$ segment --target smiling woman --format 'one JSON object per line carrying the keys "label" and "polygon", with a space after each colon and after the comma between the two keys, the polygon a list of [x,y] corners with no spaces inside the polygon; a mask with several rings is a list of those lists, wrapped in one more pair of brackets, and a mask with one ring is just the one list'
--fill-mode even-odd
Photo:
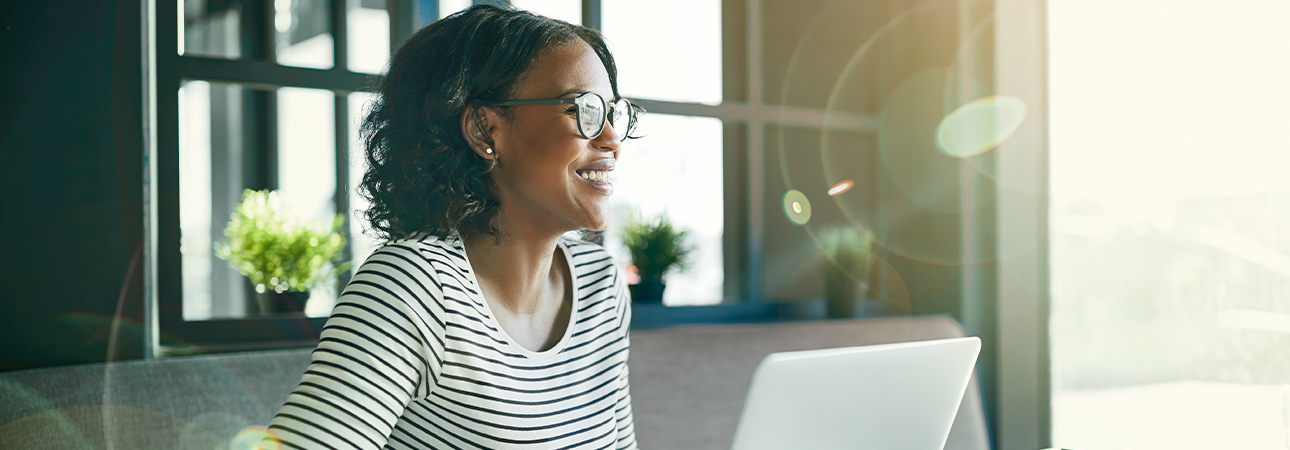
{"label": "smiling woman", "polygon": [[627,367],[630,300],[614,260],[600,246],[567,237],[566,232],[607,228],[613,171],[623,142],[641,110],[618,96],[614,61],[597,31],[525,12],[477,5],[420,30],[394,56],[363,129],[367,166],[360,188],[372,204],[365,217],[385,242],[359,268],[332,310],[308,370],[269,428],[262,448],[635,448]]}

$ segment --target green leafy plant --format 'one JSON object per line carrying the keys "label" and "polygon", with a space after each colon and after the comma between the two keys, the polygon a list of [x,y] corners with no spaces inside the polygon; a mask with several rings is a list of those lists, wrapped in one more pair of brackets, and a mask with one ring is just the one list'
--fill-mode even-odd
{"label": "green leafy plant", "polygon": [[858,281],[867,278],[869,271],[873,264],[875,256],[871,249],[874,236],[872,232],[867,230],[859,230],[853,227],[845,226],[825,228],[820,234],[819,243],[827,260],[826,265],[835,270],[833,273]]}
{"label": "green leafy plant", "polygon": [[680,229],[672,224],[665,214],[661,215],[650,221],[644,221],[636,214],[632,214],[619,235],[630,254],[633,263],[636,267],[642,281],[648,280],[661,282],[664,275],[673,268],[683,272],[689,269],[689,256],[693,249],[684,242],[689,230]]}
{"label": "green leafy plant", "polygon": [[350,263],[337,264],[346,240],[339,231],[344,223],[344,216],[337,215],[328,228],[326,221],[309,221],[291,216],[283,209],[281,199],[277,191],[255,191],[248,189],[243,192],[243,202],[231,216],[231,220],[224,231],[226,239],[215,243],[216,256],[229,262],[231,267],[251,279],[260,294],[270,290],[278,293],[289,292],[304,292],[350,268]]}

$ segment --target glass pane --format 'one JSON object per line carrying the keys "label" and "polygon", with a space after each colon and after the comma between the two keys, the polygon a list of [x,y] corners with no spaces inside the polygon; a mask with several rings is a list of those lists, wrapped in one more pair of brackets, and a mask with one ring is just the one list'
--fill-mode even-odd
{"label": "glass pane", "polygon": [[627,264],[631,258],[618,235],[633,210],[648,219],[665,212],[674,225],[690,230],[688,244],[696,248],[691,257],[691,270],[687,273],[672,273],[665,277],[664,304],[671,306],[721,304],[724,274],[722,247],[723,217],[723,147],[722,124],[720,119],[652,114],[642,119],[639,132],[646,138],[624,142],[614,174],[614,190],[611,201],[614,217],[604,242],[606,249],[622,264]]}
{"label": "glass pane", "polygon": [[532,12],[536,14],[542,15],[574,24],[581,24],[581,0],[512,0],[511,3],[515,8]]}
{"label": "glass pane", "polygon": [[227,58],[234,59],[241,57],[240,30],[240,3],[232,2],[210,2],[203,0],[178,0],[178,54],[183,55]]}
{"label": "glass pane", "polygon": [[390,55],[389,15],[383,0],[348,0],[347,23],[348,30],[347,40],[348,69],[353,72],[368,73],[382,73]]}
{"label": "glass pane", "polygon": [[718,104],[722,102],[721,5],[720,0],[685,1],[683,8],[677,2],[643,2],[631,0],[602,0],[602,26],[618,66],[620,93],[628,97],[711,104]]}
{"label": "glass pane", "polygon": [[1051,181],[1051,333],[1053,446],[1067,448],[1203,449],[1286,449],[1290,442],[1290,396],[1281,387],[1290,382],[1290,185],[1286,174],[1285,105],[1290,103],[1290,66],[1282,59],[1290,34],[1283,18],[1290,16],[1290,4],[1277,0],[1254,0],[1237,5],[1121,2],[1049,2]]}
{"label": "glass pane", "polygon": [[[322,221],[329,227],[336,213],[334,198],[336,191],[335,95],[327,90],[296,88],[281,88],[277,90],[278,124],[278,151],[277,168],[278,186],[285,209],[303,218]],[[323,283],[311,291],[305,314],[312,317],[323,317],[329,314],[336,298],[335,283]]]}
{"label": "glass pane", "polygon": [[240,202],[243,188],[242,117],[243,90],[237,85],[190,80],[181,86],[179,96],[180,142],[180,206],[183,301],[182,313],[185,320],[199,320],[244,316],[247,310],[246,293],[250,286],[244,277],[229,267],[227,262],[214,256],[213,247],[214,241],[221,240],[230,215]]}
{"label": "glass pane", "polygon": [[349,123],[351,127],[349,149],[349,198],[350,210],[348,218],[350,225],[350,246],[353,266],[356,270],[379,245],[378,240],[364,231],[370,228],[363,214],[370,204],[359,192],[359,187],[363,174],[367,170],[365,152],[359,130],[370,103],[377,98],[375,94],[360,92],[355,92],[348,96]]}
{"label": "glass pane", "polygon": [[447,16],[467,8],[472,4],[472,0],[438,0],[438,12],[439,18],[443,18]]}
{"label": "glass pane", "polygon": [[328,69],[334,67],[334,52],[330,21],[331,0],[274,0],[275,14],[273,19],[276,35],[277,63],[286,66]]}

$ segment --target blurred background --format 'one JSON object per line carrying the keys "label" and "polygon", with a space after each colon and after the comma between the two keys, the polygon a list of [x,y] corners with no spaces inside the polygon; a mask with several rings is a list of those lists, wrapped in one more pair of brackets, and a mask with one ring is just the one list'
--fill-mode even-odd
{"label": "blurred background", "polygon": [[[894,316],[948,315],[986,343],[977,370],[995,448],[1168,449],[1290,449],[1290,319],[1290,147],[1285,135],[1290,99],[1290,3],[1279,0],[1202,1],[1018,0],[514,0],[514,7],[603,30],[618,61],[620,92],[648,108],[638,140],[625,143],[616,176],[611,230],[595,238],[630,272],[626,226],[632,217],[666,218],[685,234],[689,265],[667,273],[660,303],[635,305],[635,330],[681,324],[775,322]],[[391,53],[418,28],[472,5],[470,0],[190,0],[130,2],[106,1],[8,2],[0,6],[3,106],[0,110],[0,329],[0,371],[98,362],[310,346],[354,269],[380,244],[364,226],[365,201],[354,189],[365,167],[357,129]],[[218,253],[245,189],[278,191],[284,213],[329,226],[346,241],[329,265],[335,272],[295,294],[292,308],[265,308],[265,292]]]}

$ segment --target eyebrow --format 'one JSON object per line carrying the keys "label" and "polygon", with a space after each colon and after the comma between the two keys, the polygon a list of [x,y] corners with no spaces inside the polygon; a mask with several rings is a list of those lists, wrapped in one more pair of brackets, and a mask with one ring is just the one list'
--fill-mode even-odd
{"label": "eyebrow", "polygon": [[585,89],[575,88],[567,91],[559,95],[558,98],[563,98],[572,95],[575,97],[592,91],[590,91]]}

